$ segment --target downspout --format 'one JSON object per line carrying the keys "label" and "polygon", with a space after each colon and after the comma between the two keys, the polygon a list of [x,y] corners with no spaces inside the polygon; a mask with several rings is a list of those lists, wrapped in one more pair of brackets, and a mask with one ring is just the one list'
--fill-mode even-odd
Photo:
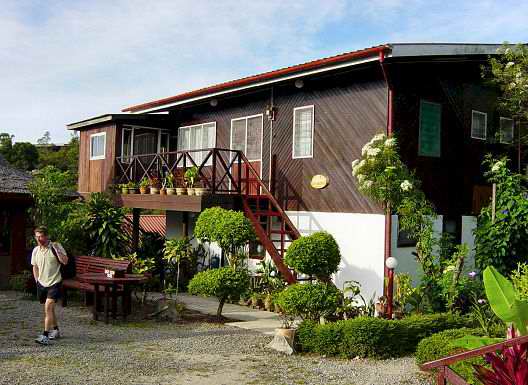
{"label": "downspout", "polygon": [[268,189],[274,194],[276,193],[272,189],[272,181],[273,173],[272,166],[273,168],[272,155],[273,130],[274,115],[273,117],[274,103],[274,87],[272,86],[270,90],[270,105],[269,110],[271,115],[267,117],[270,125],[269,136],[269,158]]}
{"label": "downspout", "polygon": [[[393,134],[393,86],[389,79],[385,63],[385,51],[379,51],[379,60],[382,72],[388,89],[387,100],[387,112],[386,133],[387,137],[391,137]],[[385,217],[385,234],[384,257],[384,282],[388,275],[388,269],[385,262],[392,254],[392,218],[390,205],[384,209],[386,210]],[[386,286],[384,283],[383,288],[383,293],[386,297]]]}

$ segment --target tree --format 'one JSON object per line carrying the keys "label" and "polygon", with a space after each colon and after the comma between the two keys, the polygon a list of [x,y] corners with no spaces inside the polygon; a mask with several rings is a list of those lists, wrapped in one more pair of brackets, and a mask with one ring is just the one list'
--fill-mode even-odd
{"label": "tree", "polygon": [[79,137],[73,133],[67,145],[61,147],[58,151],[54,151],[46,147],[42,147],[38,148],[40,161],[39,168],[42,168],[48,166],[53,166],[64,171],[68,171],[77,177],[79,158]]}
{"label": "tree", "polygon": [[37,139],[37,143],[41,145],[46,145],[51,144],[51,136],[49,131],[45,131],[44,135],[41,138]]}
{"label": "tree", "polygon": [[37,168],[39,156],[37,149],[33,144],[26,142],[17,142],[13,144],[13,140],[14,136],[6,133],[0,133],[0,154],[13,166],[26,171],[30,171]]}

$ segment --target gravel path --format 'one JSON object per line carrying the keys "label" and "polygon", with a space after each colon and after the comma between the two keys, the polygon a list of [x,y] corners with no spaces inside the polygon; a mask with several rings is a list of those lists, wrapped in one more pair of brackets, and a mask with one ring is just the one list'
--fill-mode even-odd
{"label": "gravel path", "polygon": [[271,337],[240,329],[217,324],[198,323],[181,325],[148,321],[110,324],[94,323],[88,310],[73,302],[65,309],[57,307],[63,338],[48,346],[36,345],[33,340],[41,329],[42,307],[34,300],[21,299],[20,294],[11,292],[0,292],[0,384],[204,384],[336,384],[373,385],[428,384],[427,380],[419,373],[412,358],[382,361],[329,359],[314,356],[298,355],[287,357],[265,348]]}

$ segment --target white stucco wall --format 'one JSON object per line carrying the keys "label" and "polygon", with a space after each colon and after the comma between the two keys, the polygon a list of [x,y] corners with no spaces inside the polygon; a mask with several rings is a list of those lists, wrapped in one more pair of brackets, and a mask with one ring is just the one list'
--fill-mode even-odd
{"label": "white stucco wall", "polygon": [[[418,284],[422,273],[421,268],[412,253],[416,250],[415,247],[397,247],[398,229],[398,217],[394,214],[392,217],[392,238],[391,242],[392,246],[392,255],[398,259],[398,266],[396,269],[397,272],[407,272],[412,275],[414,284]],[[466,243],[470,251],[465,263],[464,271],[471,271],[474,267],[474,241],[473,230],[476,226],[476,217],[470,216],[462,216],[461,225],[461,243]],[[443,215],[439,215],[433,225],[433,229],[436,235],[440,236],[442,232]]]}
{"label": "white stucco wall", "polygon": [[378,298],[383,292],[384,254],[384,215],[374,214],[339,213],[287,211],[288,215],[303,236],[318,231],[326,231],[333,235],[339,245],[342,256],[342,260],[338,271],[334,278],[337,287],[342,289],[344,281],[355,280],[362,284],[362,293],[367,301],[375,293]]}

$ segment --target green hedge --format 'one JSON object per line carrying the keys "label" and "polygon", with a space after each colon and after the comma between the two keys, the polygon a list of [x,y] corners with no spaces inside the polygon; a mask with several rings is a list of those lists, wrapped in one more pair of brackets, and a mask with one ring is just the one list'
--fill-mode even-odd
{"label": "green hedge", "polygon": [[299,325],[296,335],[298,347],[303,351],[314,352],[324,355],[338,356],[351,358],[356,357],[389,358],[405,356],[414,353],[419,342],[423,339],[435,333],[448,329],[461,328],[468,324],[467,318],[449,314],[434,314],[436,315],[413,316],[400,320],[391,321],[379,318],[363,317],[320,325],[312,321],[304,321]]}
{"label": "green hedge", "polygon": [[[461,329],[453,329],[442,331],[422,340],[418,345],[416,351],[415,356],[417,364],[420,365],[426,362],[432,361],[461,352],[463,349],[454,346],[450,343],[459,338],[469,335],[484,336],[485,332],[481,329],[459,328]],[[456,372],[466,380],[469,384],[480,384],[473,375],[473,364],[486,365],[484,358],[480,357],[462,361],[450,366]]]}
{"label": "green hedge", "polygon": [[320,317],[326,317],[335,313],[341,299],[341,293],[334,285],[320,282],[315,284],[305,283],[300,283],[291,285],[279,293],[276,302],[285,313],[294,316],[300,316],[303,320],[307,319],[319,321]]}

